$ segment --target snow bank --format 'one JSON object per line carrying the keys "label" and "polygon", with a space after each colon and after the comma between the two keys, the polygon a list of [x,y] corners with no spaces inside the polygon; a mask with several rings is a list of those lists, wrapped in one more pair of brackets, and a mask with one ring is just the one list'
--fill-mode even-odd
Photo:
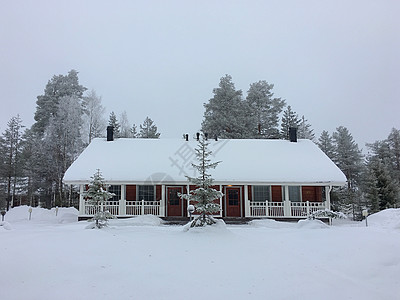
{"label": "snow bank", "polygon": [[11,223],[29,221],[35,222],[50,223],[72,223],[78,221],[78,210],[72,207],[68,208],[63,208],[65,207],[58,208],[58,212],[56,217],[56,208],[48,209],[37,207],[32,207],[31,220],[29,220],[29,212],[30,206],[19,206],[11,209],[6,213],[5,217],[5,221]]}
{"label": "snow bank", "polygon": [[202,233],[211,234],[225,234],[229,232],[224,221],[220,219],[215,219],[216,223],[212,225],[208,225],[203,227],[190,227],[191,223],[192,222],[190,222],[183,226],[183,231],[192,233],[197,234],[204,234]]}
{"label": "snow bank", "polygon": [[312,220],[306,219],[302,220],[299,220],[297,224],[297,228],[304,229],[324,229],[329,228],[329,226],[320,220],[316,219]]}
{"label": "snow bank", "polygon": [[1,223],[0,221],[0,230],[1,228],[5,230],[10,230],[12,229],[11,225],[7,222],[6,221],[2,221]]}
{"label": "snow bank", "polygon": [[285,222],[281,222],[271,219],[260,219],[258,220],[253,220],[248,223],[250,225],[248,226],[259,228],[277,228],[275,229],[284,228],[293,228],[295,225],[295,223]]}
{"label": "snow bank", "polygon": [[390,229],[399,229],[400,231],[400,210],[399,208],[397,209],[387,209],[371,215],[368,218],[368,226],[374,227],[378,227]]}
{"label": "snow bank", "polygon": [[126,219],[113,219],[109,220],[109,225],[112,226],[159,226],[165,223],[164,222],[161,218],[153,215],[141,215],[143,216],[138,216]]}

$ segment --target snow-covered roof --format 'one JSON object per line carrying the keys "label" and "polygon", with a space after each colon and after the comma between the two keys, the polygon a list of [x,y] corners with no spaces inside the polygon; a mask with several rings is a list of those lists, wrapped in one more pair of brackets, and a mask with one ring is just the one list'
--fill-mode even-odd
{"label": "snow-covered roof", "polygon": [[[217,184],[271,184],[336,185],[345,185],[346,177],[341,171],[311,140],[298,140],[298,142],[291,142],[284,140],[247,139],[243,140],[233,139],[231,140],[210,140],[209,150],[213,152],[211,156],[212,162],[221,161],[217,168],[209,171]],[[94,139],[65,173],[64,182],[70,184],[88,183],[96,170],[100,169],[107,183],[165,184],[188,183],[185,175],[192,176],[196,175],[191,163],[197,163],[194,150],[198,144],[196,140],[186,141],[182,139],[117,139],[113,141],[108,141],[101,139]]]}

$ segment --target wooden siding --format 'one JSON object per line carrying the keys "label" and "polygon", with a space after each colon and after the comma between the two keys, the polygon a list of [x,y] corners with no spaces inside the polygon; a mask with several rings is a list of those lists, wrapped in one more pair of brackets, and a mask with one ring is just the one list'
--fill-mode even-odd
{"label": "wooden siding", "polygon": [[322,187],[308,186],[302,186],[302,202],[310,201],[311,202],[322,202]]}
{"label": "wooden siding", "polygon": [[162,196],[162,186],[160,185],[156,185],[156,196],[155,200],[158,201],[160,201]]}
{"label": "wooden siding", "polygon": [[271,186],[272,200],[272,202],[279,202],[283,201],[282,194],[282,186]]}

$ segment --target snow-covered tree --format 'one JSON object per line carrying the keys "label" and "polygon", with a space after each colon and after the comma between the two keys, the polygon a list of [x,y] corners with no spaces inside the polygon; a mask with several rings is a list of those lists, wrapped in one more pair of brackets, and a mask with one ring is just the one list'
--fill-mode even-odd
{"label": "snow-covered tree", "polygon": [[136,124],[133,124],[130,130],[130,136],[133,138],[137,138],[138,136],[137,128]]}
{"label": "snow-covered tree", "polygon": [[140,125],[140,129],[139,136],[137,137],[144,138],[158,138],[160,137],[160,133],[157,132],[157,127],[154,123],[153,120],[148,117],[146,117],[145,121],[144,119],[143,125]]}
{"label": "snow-covered tree", "polygon": [[78,98],[74,96],[66,96],[61,99],[58,107],[57,116],[50,118],[48,126],[44,134],[43,142],[47,159],[42,165],[47,168],[48,173],[46,175],[48,182],[51,182],[53,193],[58,205],[62,205],[67,196],[64,193],[63,177],[66,170],[75,160],[84,148],[81,135],[81,131],[83,123],[81,105]]}
{"label": "snow-covered tree", "polygon": [[110,114],[109,118],[108,125],[113,127],[113,133],[115,138],[118,138],[120,135],[120,125],[114,112],[112,111]]}
{"label": "snow-covered tree", "polygon": [[394,177],[400,182],[400,130],[394,128],[393,127],[387,139],[387,142],[389,146],[391,159],[391,163]]}
{"label": "snow-covered tree", "polygon": [[3,164],[0,174],[6,184],[6,209],[8,210],[16,194],[16,187],[18,178],[22,176],[22,160],[21,155],[22,149],[21,145],[23,140],[22,139],[23,134],[22,131],[23,126],[22,121],[19,115],[11,118],[7,124],[7,127],[3,135],[1,146],[2,150],[3,158]]}
{"label": "snow-covered tree", "polygon": [[333,141],[333,139],[328,132],[328,131],[323,130],[317,143],[320,149],[331,159],[335,158],[334,157],[335,151],[335,147]]}
{"label": "snow-covered tree", "polygon": [[84,110],[84,120],[85,136],[88,136],[87,142],[90,143],[93,138],[102,137],[105,133],[106,123],[107,123],[104,117],[105,108],[101,105],[101,97],[97,96],[96,92],[92,89],[87,96],[83,97],[83,101],[82,103]]}
{"label": "snow-covered tree", "polygon": [[214,169],[220,162],[211,163],[210,156],[212,153],[208,148],[209,144],[207,140],[202,136],[195,151],[196,151],[196,158],[199,164],[191,164],[198,171],[199,175],[198,177],[187,177],[190,183],[190,184],[198,186],[188,194],[179,194],[184,199],[195,202],[196,211],[201,214],[193,220],[190,227],[198,227],[215,224],[216,222],[211,215],[220,211],[220,207],[218,203],[213,202],[223,196],[222,192],[216,190],[212,187],[213,181],[212,176],[208,173],[210,169]]}
{"label": "snow-covered tree", "polygon": [[131,135],[130,129],[131,130],[127,114],[127,112],[125,111],[121,114],[119,123],[120,125],[120,138],[129,138]]}
{"label": "snow-covered tree", "polygon": [[264,80],[262,80],[250,85],[246,99],[248,105],[250,110],[249,118],[251,118],[251,128],[253,137],[258,138],[276,139],[279,138],[279,116],[286,102],[280,98],[274,98],[272,90],[274,85],[269,83]]}
{"label": "snow-covered tree", "polygon": [[353,212],[353,218],[357,219],[357,215],[361,215],[362,206],[361,183],[361,175],[363,171],[364,163],[362,154],[349,131],[346,127],[339,126],[333,134],[333,140],[335,144],[335,152],[333,160],[345,175],[347,179],[347,187],[344,188],[334,189],[339,202],[338,205],[340,209],[350,205]]}
{"label": "snow-covered tree", "polygon": [[352,136],[346,127],[340,125],[333,134],[333,138],[335,145],[335,150],[334,161],[346,176],[348,184],[348,188],[351,189],[356,187],[362,171],[363,162],[363,158],[362,154]]}
{"label": "snow-covered tree", "polygon": [[47,84],[44,91],[44,95],[37,96],[37,105],[35,114],[34,118],[36,122],[32,125],[32,130],[40,134],[43,134],[49,123],[50,118],[56,116],[61,98],[68,96],[75,97],[81,100],[86,89],[85,87],[79,84],[78,76],[78,72],[75,70],[70,70],[66,76],[62,75],[54,75],[50,81]]}
{"label": "snow-covered tree", "polygon": [[281,125],[281,132],[280,130],[281,138],[284,139],[288,140],[290,139],[289,134],[289,128],[293,127],[294,128],[298,128],[301,122],[301,121],[298,116],[292,109],[290,105],[284,110]]}
{"label": "snow-covered tree", "polygon": [[97,211],[92,220],[94,220],[97,228],[101,228],[107,225],[108,219],[113,218],[113,217],[109,212],[104,210],[105,205],[107,200],[115,196],[115,194],[108,192],[105,184],[104,179],[99,169],[97,169],[96,173],[91,177],[92,179],[89,185],[87,190],[82,195],[88,200],[89,204],[93,205],[97,207]]}
{"label": "snow-covered tree", "polygon": [[202,124],[202,132],[207,133],[212,137],[217,136],[223,138],[245,138],[250,136],[251,134],[249,114],[250,110],[247,103],[242,100],[242,90],[236,90],[234,84],[230,75],[226,75],[220,79],[219,87],[213,90],[214,96],[208,101],[210,102],[204,104],[205,109],[204,118]]}
{"label": "snow-covered tree", "polygon": [[[378,141],[367,145],[370,150],[370,153],[367,159],[367,167],[366,174],[364,177],[366,189],[365,190],[366,197],[369,201],[370,205],[376,210],[378,204],[378,209],[381,210],[386,208],[393,207],[400,201],[400,196],[399,183],[394,168],[395,164],[395,158],[392,153],[388,140]],[[377,189],[377,200],[372,197],[376,197],[376,193],[373,189]]]}
{"label": "snow-covered tree", "polygon": [[305,119],[304,114],[300,120],[300,122],[298,128],[298,138],[301,139],[308,139],[312,141],[316,140],[315,139],[315,136],[311,127],[311,124],[308,123],[308,120]]}

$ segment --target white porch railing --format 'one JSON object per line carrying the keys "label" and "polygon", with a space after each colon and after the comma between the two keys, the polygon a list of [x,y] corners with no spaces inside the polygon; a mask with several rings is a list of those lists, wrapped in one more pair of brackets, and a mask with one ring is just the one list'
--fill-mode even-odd
{"label": "white porch railing", "polygon": [[288,201],[276,202],[267,202],[269,201],[261,202],[250,201],[250,217],[270,217],[274,218],[285,217],[290,217],[305,218],[314,212],[326,208],[325,202],[292,202]]}
{"label": "white porch railing", "polygon": [[85,210],[85,215],[89,215],[90,216],[94,215],[99,211],[108,211],[113,215],[117,215],[119,210],[119,201],[106,201],[105,204],[99,207],[95,205],[89,204],[88,201],[85,201],[85,207],[84,212]]}
{"label": "white porch railing", "polygon": [[158,216],[160,216],[160,201],[147,201],[141,200],[143,201],[126,201],[126,211],[120,211],[120,205],[119,201],[106,201],[102,208],[91,204],[87,200],[85,203],[84,212],[86,216],[91,216],[95,215],[99,211],[109,211],[112,215],[117,216],[133,216],[151,214]]}
{"label": "white porch railing", "polygon": [[126,215],[134,215],[132,216],[150,214],[158,216],[160,215],[160,201],[147,201],[141,200],[143,201],[126,201]]}

